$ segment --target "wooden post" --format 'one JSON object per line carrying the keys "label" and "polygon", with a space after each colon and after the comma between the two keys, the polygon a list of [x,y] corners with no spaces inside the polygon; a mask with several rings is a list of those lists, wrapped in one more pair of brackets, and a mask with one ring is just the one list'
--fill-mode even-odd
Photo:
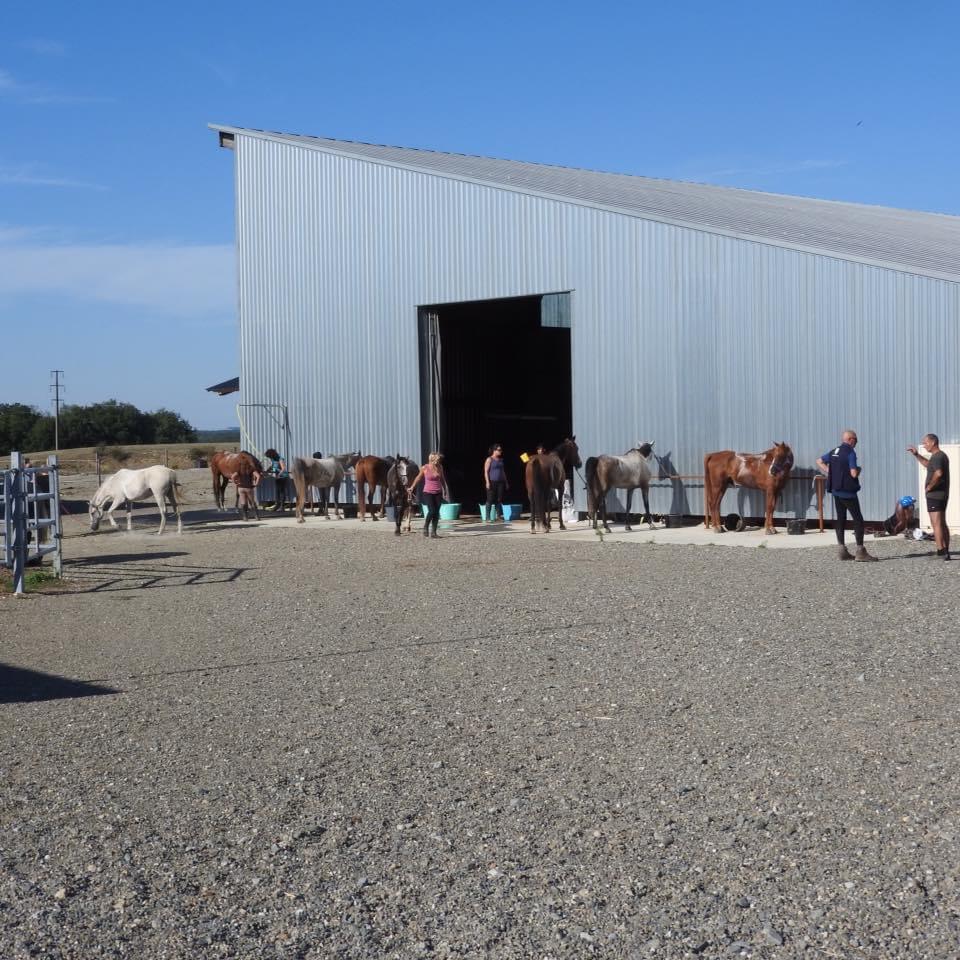
{"label": "wooden post", "polygon": [[101,475],[102,466],[100,449],[95,449],[95,458],[97,481],[98,489],[102,482]]}

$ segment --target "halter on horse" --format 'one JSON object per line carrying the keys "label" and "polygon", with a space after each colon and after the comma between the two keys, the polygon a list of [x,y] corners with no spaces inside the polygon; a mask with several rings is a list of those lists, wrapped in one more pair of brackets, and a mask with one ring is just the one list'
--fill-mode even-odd
{"label": "halter on horse", "polygon": [[416,498],[408,492],[408,484],[415,478],[419,471],[419,466],[410,459],[397,454],[387,473],[387,485],[390,502],[394,510],[395,522],[395,535],[400,536],[403,519],[406,517],[406,527],[408,534],[411,530],[413,514],[416,506]]}
{"label": "halter on horse", "polygon": [[535,533],[538,519],[545,533],[550,532],[553,503],[556,502],[560,530],[566,530],[562,513],[563,494],[568,480],[572,482],[574,471],[582,465],[578,447],[573,436],[566,439],[549,453],[534,455],[527,463],[525,469],[525,481],[530,507],[531,533]]}
{"label": "halter on horse", "polygon": [[653,441],[636,444],[638,445],[621,456],[605,455],[588,458],[585,469],[588,495],[588,512],[595,530],[600,517],[604,531],[611,532],[607,520],[606,494],[612,489],[626,489],[626,516],[625,531],[631,531],[630,512],[633,492],[637,487],[641,490],[644,507],[643,521],[652,527],[653,523],[649,507],[649,485],[652,477]]}
{"label": "halter on horse", "polygon": [[342,519],[339,501],[340,486],[346,471],[355,465],[359,457],[359,452],[318,459],[302,457],[295,458],[291,472],[296,490],[296,514],[298,523],[304,522],[303,509],[308,487],[316,486],[322,493],[325,518],[329,520],[329,498],[327,494],[331,486],[334,491],[335,510],[337,519]]}
{"label": "halter on horse", "polygon": [[782,441],[760,454],[744,454],[729,450],[707,454],[704,459],[705,526],[708,530],[712,526],[718,532],[725,532],[720,520],[720,506],[723,495],[727,488],[734,485],[764,491],[766,496],[765,509],[765,533],[776,534],[773,522],[773,514],[779,494],[789,478],[794,462],[794,455],[789,445]]}

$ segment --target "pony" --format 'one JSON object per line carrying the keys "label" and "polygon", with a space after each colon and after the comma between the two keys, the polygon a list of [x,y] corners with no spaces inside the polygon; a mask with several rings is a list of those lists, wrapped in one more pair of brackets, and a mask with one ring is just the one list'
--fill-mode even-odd
{"label": "pony", "polygon": [[[97,531],[104,514],[116,530],[117,524],[113,516],[114,510],[122,503],[126,503],[127,531],[132,530],[132,502],[146,499],[152,494],[160,511],[160,523],[158,535],[164,532],[166,524],[166,501],[172,507],[177,519],[177,532],[182,534],[182,522],[180,506],[183,502],[175,471],[162,465],[155,465],[138,470],[122,469],[103,481],[88,504],[91,531]],[[108,510],[104,510],[108,501],[112,501]]]}
{"label": "pony", "polygon": [[538,454],[530,458],[525,467],[525,482],[530,506],[531,533],[535,533],[538,520],[545,533],[550,533],[552,506],[556,502],[560,530],[565,530],[562,512],[563,496],[568,479],[572,483],[574,470],[580,468],[582,464],[575,436],[566,439],[549,453]]}
{"label": "pony", "polygon": [[[373,499],[376,488],[380,489],[381,505],[379,518],[375,510],[370,513],[374,522],[385,516],[387,498],[388,472],[393,462],[393,457],[383,458],[369,455],[360,457],[355,466],[355,477],[359,519],[365,522],[367,506],[373,507]],[[369,504],[366,498],[369,485]]]}
{"label": "pony", "polygon": [[405,517],[407,533],[411,532],[412,524],[412,519],[417,502],[416,497],[408,492],[409,485],[419,472],[419,465],[398,453],[388,471],[387,477],[388,495],[394,511],[395,523],[395,535],[400,537],[402,524]]}
{"label": "pony", "polygon": [[342,519],[339,501],[340,486],[348,469],[355,466],[360,456],[359,452],[319,459],[304,457],[294,458],[291,474],[296,489],[296,504],[295,511],[298,523],[305,523],[303,509],[309,488],[315,486],[321,491],[325,518],[329,520],[329,502],[328,491],[332,486],[334,493],[336,519]]}
{"label": "pony", "polygon": [[649,486],[652,475],[651,464],[654,442],[648,441],[636,445],[621,456],[603,455],[588,458],[585,469],[588,498],[588,512],[595,530],[600,517],[604,531],[610,532],[607,517],[606,496],[611,489],[626,489],[626,516],[625,531],[631,532],[630,513],[633,490],[640,488],[644,507],[643,520],[652,528],[653,523],[649,507]]}
{"label": "pony", "polygon": [[225,492],[231,477],[234,473],[246,473],[251,475],[255,472],[263,476],[264,469],[259,459],[247,451],[236,453],[222,451],[213,454],[209,462],[212,477],[213,491],[218,511],[223,512],[225,508]]}
{"label": "pony", "polygon": [[769,535],[777,532],[773,525],[773,513],[779,494],[789,478],[794,462],[794,457],[791,447],[785,442],[781,441],[760,454],[746,454],[728,450],[709,453],[704,458],[705,527],[710,530],[711,524],[717,532],[724,532],[719,513],[720,505],[724,493],[729,486],[735,485],[764,491],[766,495],[765,532]]}

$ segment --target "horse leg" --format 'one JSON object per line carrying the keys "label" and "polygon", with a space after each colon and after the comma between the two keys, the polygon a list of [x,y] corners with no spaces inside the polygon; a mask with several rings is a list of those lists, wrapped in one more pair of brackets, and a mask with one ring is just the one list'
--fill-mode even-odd
{"label": "horse leg", "polygon": [[628,486],[626,493],[626,515],[625,532],[632,532],[632,527],[630,522],[632,498],[634,488]]}
{"label": "horse leg", "polygon": [[158,493],[154,490],[154,497],[160,512],[160,525],[157,534],[162,535],[165,529],[166,523],[166,505],[165,505],[163,493]]}
{"label": "horse leg", "polygon": [[128,498],[125,502],[127,522],[127,530],[129,533],[132,529],[132,515],[133,507],[132,502]]}
{"label": "horse leg", "polygon": [[644,520],[650,528],[654,527],[649,507],[648,486],[645,485],[640,487],[644,505]]}
{"label": "horse leg", "polygon": [[600,484],[597,493],[599,508],[601,515],[601,522],[603,530],[608,533],[612,532],[609,526],[608,520],[607,499],[608,490],[604,484]]}
{"label": "horse leg", "polygon": [[778,533],[773,523],[773,516],[777,495],[773,486],[767,488],[766,495],[765,522],[765,534],[772,535]]}

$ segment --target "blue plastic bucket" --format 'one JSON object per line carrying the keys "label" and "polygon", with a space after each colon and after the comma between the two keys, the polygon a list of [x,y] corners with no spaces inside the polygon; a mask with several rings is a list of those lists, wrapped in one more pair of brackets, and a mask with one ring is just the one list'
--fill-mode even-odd
{"label": "blue plastic bucket", "polygon": [[[457,520],[459,517],[460,507],[460,503],[443,503],[440,507],[439,519],[444,520]],[[429,512],[428,506],[424,503],[422,506],[423,517],[427,517]]]}
{"label": "blue plastic bucket", "polygon": [[505,521],[519,520],[521,518],[522,510],[522,504],[503,504],[503,517]]}

